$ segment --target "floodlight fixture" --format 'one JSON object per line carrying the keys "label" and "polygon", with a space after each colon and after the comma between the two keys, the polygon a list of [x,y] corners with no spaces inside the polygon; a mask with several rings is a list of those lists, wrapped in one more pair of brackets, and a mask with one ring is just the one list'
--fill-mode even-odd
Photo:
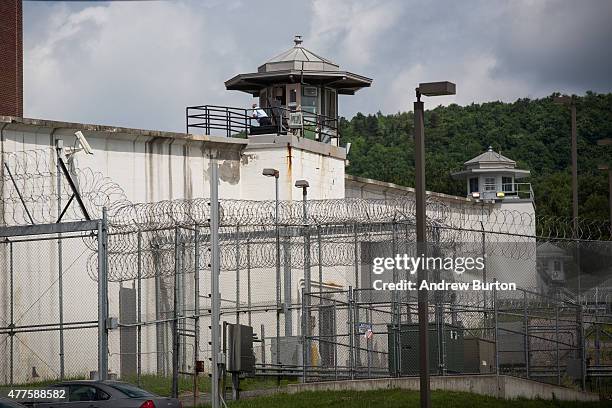
{"label": "floodlight fixture", "polygon": [[597,141],[597,145],[602,146],[612,146],[612,138],[605,138]]}
{"label": "floodlight fixture", "polygon": [[456,86],[454,83],[445,81],[438,82],[420,83],[417,89],[417,94],[428,96],[433,96],[456,95]]}
{"label": "floodlight fixture", "polygon": [[553,103],[561,105],[571,105],[573,102],[573,98],[567,95],[559,95],[561,96],[557,96],[553,97]]}
{"label": "floodlight fixture", "polygon": [[277,169],[269,168],[264,168],[262,172],[262,175],[269,177],[273,177],[278,178],[279,176],[279,172]]}
{"label": "floodlight fixture", "polygon": [[295,183],[295,187],[300,188],[301,188],[305,189],[309,187],[309,182],[306,180],[297,180]]}

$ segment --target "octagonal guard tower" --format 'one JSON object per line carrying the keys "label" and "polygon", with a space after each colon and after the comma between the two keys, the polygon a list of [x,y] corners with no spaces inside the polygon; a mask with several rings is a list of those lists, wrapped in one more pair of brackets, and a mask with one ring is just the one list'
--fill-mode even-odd
{"label": "octagonal guard tower", "polygon": [[250,126],[249,134],[291,133],[326,143],[338,144],[337,126],[338,122],[338,95],[352,95],[360,89],[371,85],[372,79],[340,69],[339,65],[303,47],[301,35],[295,35],[293,47],[272,58],[260,66],[256,72],[239,74],[225,82],[226,89],[242,91],[259,99],[259,106],[272,118],[272,126]]}

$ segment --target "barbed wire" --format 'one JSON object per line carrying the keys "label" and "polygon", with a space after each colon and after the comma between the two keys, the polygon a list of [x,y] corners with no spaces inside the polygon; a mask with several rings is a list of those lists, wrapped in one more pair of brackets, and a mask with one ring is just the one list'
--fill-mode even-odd
{"label": "barbed wire", "polygon": [[[151,203],[131,203],[121,187],[103,174],[87,169],[77,169],[69,162],[69,167],[86,208],[93,218],[101,217],[103,207],[107,208],[109,224],[109,273],[112,280],[129,280],[138,277],[164,276],[175,273],[174,249],[175,229],[180,229],[180,240],[190,254],[185,261],[185,270],[192,270],[194,247],[193,229],[199,229],[201,248],[206,248],[210,214],[210,200],[206,198],[168,200]],[[352,198],[302,201],[278,201],[278,226],[291,248],[284,252],[289,268],[302,268],[305,264],[303,236],[309,236],[311,262],[328,267],[355,265],[355,234],[360,243],[387,245],[395,239],[397,246],[416,242],[414,231],[416,206],[413,196],[382,199],[364,199]],[[450,203],[430,194],[427,200],[426,208],[429,239],[451,250],[454,244],[465,246],[485,239],[488,253],[515,259],[535,259],[537,242],[572,240],[593,241],[590,245],[609,240],[612,233],[608,222],[585,219],[573,220],[561,217],[538,216],[534,213],[500,209],[493,205],[471,201]],[[51,148],[17,152],[3,153],[2,177],[4,185],[2,220],[5,226],[56,222],[60,205],[69,202],[73,192],[64,176],[57,177],[57,152]],[[224,199],[220,201],[221,251],[221,266],[223,270],[247,268],[272,268],[275,264],[276,201]],[[98,246],[94,236],[83,238],[92,253],[89,263],[90,274],[97,270],[95,255]],[[79,220],[84,216],[74,203],[64,215],[63,220]],[[201,266],[209,264],[208,251],[200,251]],[[317,240],[319,235],[323,241],[320,261]],[[142,267],[138,273],[139,248]],[[479,248],[474,245],[473,252],[478,254]]]}
{"label": "barbed wire", "polygon": [[[3,225],[20,225],[52,223],[57,222],[60,211],[71,199],[73,192],[67,179],[62,175],[58,177],[56,150],[49,148],[15,152],[3,152],[2,157],[3,163],[0,172],[3,184],[3,194],[1,200]],[[68,167],[86,208],[92,218],[101,218],[103,206],[112,214],[115,208],[123,206],[129,203],[122,188],[109,178],[88,168],[81,169],[75,168],[69,160]],[[62,217],[62,221],[73,221],[82,220],[84,216],[76,203],[72,203]]]}

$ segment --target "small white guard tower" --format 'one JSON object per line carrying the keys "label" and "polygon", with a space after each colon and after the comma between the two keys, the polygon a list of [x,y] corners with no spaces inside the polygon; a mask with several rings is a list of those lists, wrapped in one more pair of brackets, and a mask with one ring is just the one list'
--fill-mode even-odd
{"label": "small white guard tower", "polygon": [[530,176],[530,170],[516,169],[516,162],[496,152],[489,146],[488,150],[474,158],[465,162],[462,170],[451,174],[453,178],[466,180],[467,196],[476,199],[496,201],[533,201],[533,193],[530,183],[517,183],[516,180]]}

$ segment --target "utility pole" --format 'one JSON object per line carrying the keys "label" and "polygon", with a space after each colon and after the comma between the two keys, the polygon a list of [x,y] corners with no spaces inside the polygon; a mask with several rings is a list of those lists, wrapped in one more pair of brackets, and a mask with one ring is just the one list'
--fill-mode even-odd
{"label": "utility pole", "polygon": [[576,117],[576,102],[573,96],[562,95],[553,98],[554,103],[562,105],[569,106],[571,115],[571,168],[572,180],[571,184],[572,192],[572,236],[575,240],[576,262],[578,268],[577,291],[577,295],[578,303],[580,303],[581,287],[581,274],[580,255],[578,229],[578,189],[577,166],[577,140]]}
{"label": "utility pole", "polygon": [[[608,172],[608,178],[609,200],[609,215],[610,229],[610,233],[612,236],[612,167],[608,164],[603,164],[598,166],[599,169]],[[599,146],[612,146],[612,138],[607,138],[596,141]]]}

